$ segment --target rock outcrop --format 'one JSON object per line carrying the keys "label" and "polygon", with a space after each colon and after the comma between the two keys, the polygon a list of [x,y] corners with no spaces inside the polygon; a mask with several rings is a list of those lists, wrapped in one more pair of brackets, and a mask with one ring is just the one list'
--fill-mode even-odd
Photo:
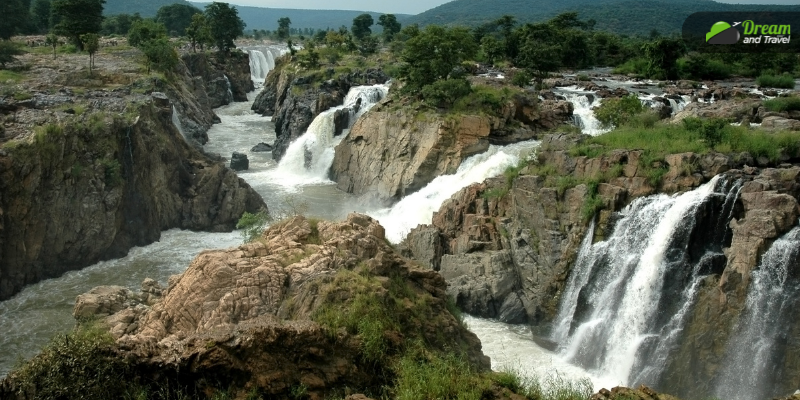
{"label": "rock outcrop", "polygon": [[[176,383],[195,393],[212,390],[216,382],[223,382],[231,397],[238,398],[253,392],[269,398],[287,398],[302,385],[306,396],[316,399],[344,390],[377,393],[393,380],[391,369],[396,355],[424,346],[426,352],[456,352],[476,371],[488,371],[490,361],[480,351],[480,341],[448,311],[444,280],[438,273],[420,268],[398,255],[386,242],[383,229],[374,219],[353,213],[343,222],[312,221],[297,216],[271,227],[257,240],[234,249],[202,251],[183,274],[172,277],[166,290],[145,283],[141,295],[117,287],[101,287],[79,297],[75,310],[76,317],[97,312],[116,338],[114,359],[126,359],[130,369],[122,373],[121,382],[147,382],[156,386]],[[31,388],[19,387],[13,372],[0,388],[24,393]]]}
{"label": "rock outcrop", "polygon": [[270,71],[266,79],[264,88],[254,101],[252,108],[255,112],[264,115],[272,115],[272,119],[275,124],[276,139],[272,153],[275,160],[280,160],[291,142],[303,134],[316,116],[329,108],[341,105],[350,88],[354,86],[386,83],[390,79],[382,70],[376,69],[357,70],[349,73],[343,73],[336,76],[333,69],[299,77],[289,64],[291,58],[285,57],[278,61],[276,68]]}
{"label": "rock outcrop", "polygon": [[262,199],[250,186],[222,164],[207,157],[187,143],[171,123],[172,106],[158,107],[159,101],[140,98],[140,106],[131,105],[126,118],[105,107],[70,118],[60,124],[51,124],[27,138],[6,143],[0,151],[0,206],[3,218],[0,231],[0,299],[8,298],[26,285],[107,259],[124,256],[131,247],[146,245],[159,239],[161,230],[173,228],[220,231],[232,230],[243,211],[255,212],[266,207]]}
{"label": "rock outcrop", "polygon": [[396,200],[422,188],[439,175],[455,173],[463,160],[468,157],[486,151],[490,144],[507,144],[534,138],[540,133],[554,128],[564,123],[572,115],[572,105],[567,102],[535,100],[519,95],[503,107],[497,115],[475,114],[462,114],[444,115],[434,112],[424,112],[414,116],[404,110],[393,107],[393,99],[387,99],[375,106],[352,127],[350,133],[336,148],[330,174],[340,190],[359,195],[370,194],[381,200]]}

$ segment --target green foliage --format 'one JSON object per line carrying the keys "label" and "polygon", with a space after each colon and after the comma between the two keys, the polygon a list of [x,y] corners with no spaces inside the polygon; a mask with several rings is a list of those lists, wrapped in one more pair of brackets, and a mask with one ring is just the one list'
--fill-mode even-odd
{"label": "green foliage", "polygon": [[213,2],[205,7],[205,14],[208,25],[210,36],[220,52],[227,52],[235,48],[234,39],[242,35],[245,27],[245,23],[238,15],[237,7],[232,7],[227,3]]}
{"label": "green foliage", "polygon": [[142,20],[138,20],[133,23],[127,37],[129,45],[136,47],[142,47],[145,43],[162,37],[166,37],[167,32],[166,28],[163,24],[150,19],[146,19]]}
{"label": "green foliage", "polygon": [[190,41],[192,48],[195,52],[198,45],[203,49],[204,45],[212,42],[212,39],[208,23],[205,14],[194,14],[190,23],[185,32]]}
{"label": "green foliage", "polygon": [[769,111],[777,112],[781,112],[794,111],[800,110],[800,97],[794,96],[790,96],[788,97],[779,97],[772,99],[767,100],[763,102],[764,107]]}
{"label": "green foliage", "polygon": [[121,170],[121,165],[117,159],[101,159],[99,162],[101,167],[103,170],[104,181],[105,185],[112,188],[120,185],[123,181]]}
{"label": "green foliage", "polygon": [[678,79],[678,74],[677,61],[686,51],[684,43],[682,38],[677,37],[675,38],[660,38],[645,44],[643,48],[648,64],[647,75],[652,78],[667,79]]}
{"label": "green foliage", "polygon": [[107,17],[103,20],[101,27],[101,33],[105,35],[110,35],[114,34],[119,35],[127,35],[129,32],[134,22],[142,20],[142,17],[137,13],[133,15],[127,14],[120,14]]}
{"label": "green foliage", "polygon": [[394,398],[401,400],[455,399],[472,400],[481,400],[486,385],[479,381],[478,376],[466,361],[455,355],[440,356],[418,351],[405,355],[399,362],[396,369],[397,376],[394,388]]}
{"label": "green foliage", "polygon": [[405,42],[401,57],[405,63],[401,69],[401,79],[405,80],[407,90],[411,91],[416,90],[440,80],[450,78],[455,68],[467,59],[472,58],[477,49],[472,36],[469,31],[463,28],[448,28],[432,25]]}
{"label": "green foliage", "polygon": [[513,76],[512,80],[512,84],[520,87],[524,87],[529,85],[532,77],[527,71],[519,71]]}
{"label": "green foliage", "polygon": [[31,9],[31,18],[30,23],[38,33],[44,33],[49,31],[50,29],[51,0],[34,0]]}
{"label": "green foliage", "polygon": [[94,57],[95,53],[99,50],[99,35],[95,33],[89,33],[87,34],[81,35],[81,39],[85,46],[85,50],[86,50],[90,57],[90,61],[89,65],[90,69],[90,76],[93,70],[94,64]]}
{"label": "green foliage", "polygon": [[20,30],[26,26],[28,22],[28,11],[27,6],[30,4],[29,1],[19,0],[3,0],[0,4],[0,15],[3,15],[0,19],[0,40],[8,40]]}
{"label": "green foliage", "polygon": [[59,41],[58,37],[54,34],[48,34],[45,39],[45,44],[53,48],[53,57],[55,60],[57,56],[56,54],[57,46],[59,45]]}
{"label": "green foliage", "polygon": [[242,230],[241,234],[245,243],[251,242],[259,237],[266,228],[271,220],[270,216],[264,209],[254,214],[245,211],[242,215],[237,223],[236,228]]}
{"label": "green foliage", "polygon": [[756,80],[756,85],[763,87],[782,88],[793,89],[795,86],[795,80],[790,74],[776,75],[764,74],[759,76]]}
{"label": "green foliage", "polygon": [[584,74],[578,74],[576,78],[579,81],[590,81],[591,79],[588,75]]}
{"label": "green foliage", "polygon": [[428,102],[436,106],[446,107],[453,104],[460,98],[466,96],[471,93],[471,86],[467,80],[458,78],[460,79],[453,79],[439,80],[422,88],[421,93],[422,97]]}
{"label": "green foliage", "polygon": [[618,74],[631,74],[639,76],[645,76],[647,73],[648,62],[645,58],[630,58],[622,64],[616,67],[613,71],[613,73]]}
{"label": "green foliage", "polygon": [[[727,63],[719,59],[713,58],[710,55],[702,53],[690,53],[682,62],[681,75],[688,78],[698,80],[716,80],[729,78],[732,73],[732,67]],[[681,64],[679,59],[679,65]]]}
{"label": "green foliage", "polygon": [[158,71],[165,72],[171,71],[179,62],[178,54],[173,46],[165,36],[157,39],[144,42],[141,49],[147,60],[147,64],[148,72],[152,68]]}
{"label": "green foliage", "polygon": [[379,40],[372,36],[366,36],[359,41],[357,46],[360,54],[367,56],[376,53],[378,49],[379,45]]}
{"label": "green foliage", "polygon": [[53,27],[54,33],[69,37],[73,44],[81,51],[83,50],[83,43],[80,38],[83,34],[100,32],[103,18],[103,5],[106,0],[52,0],[51,7],[53,18],[58,21]]}
{"label": "green foliage", "polygon": [[352,34],[357,40],[361,40],[368,36],[372,33],[370,28],[374,23],[373,17],[367,13],[363,13],[354,18],[351,29]]}
{"label": "green foliage", "polygon": [[181,36],[186,30],[192,22],[192,18],[194,15],[203,13],[199,9],[189,4],[174,3],[174,4],[162,6],[156,13],[155,21],[164,25],[169,35],[174,37]]}
{"label": "green foliage", "polygon": [[0,40],[0,67],[6,68],[6,64],[16,61],[16,56],[24,54],[24,52],[19,44],[8,40]]}
{"label": "green foliage", "polygon": [[401,28],[401,24],[397,20],[395,14],[384,14],[379,17],[377,24],[383,26],[383,32],[382,34],[386,43],[391,42],[396,34],[400,32]]}
{"label": "green foliage", "polygon": [[128,371],[128,367],[120,357],[115,357],[111,349],[113,339],[106,329],[98,323],[86,322],[69,334],[56,336],[38,355],[11,374],[24,392],[35,391],[37,399],[102,399],[121,398],[125,393],[125,383],[120,378],[121,374]]}
{"label": "green foliage", "polygon": [[290,28],[291,22],[290,18],[286,17],[281,17],[278,21],[279,26],[277,31],[277,35],[279,39],[285,39],[289,37],[290,33]]}
{"label": "green foliage", "polygon": [[600,106],[595,109],[595,116],[601,123],[604,127],[620,126],[631,120],[633,116],[642,113],[645,109],[641,102],[635,94],[633,94],[619,98],[612,98],[604,99]]}

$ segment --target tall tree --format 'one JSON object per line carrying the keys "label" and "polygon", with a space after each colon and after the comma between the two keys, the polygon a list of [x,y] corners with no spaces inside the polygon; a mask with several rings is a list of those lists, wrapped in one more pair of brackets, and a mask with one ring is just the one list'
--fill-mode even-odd
{"label": "tall tree", "polygon": [[205,7],[205,13],[208,24],[210,36],[220,52],[226,52],[235,47],[234,39],[244,34],[244,29],[246,25],[243,20],[239,18],[237,9],[226,3],[214,2]]}
{"label": "tall tree", "polygon": [[374,23],[373,17],[369,14],[365,13],[354,18],[351,30],[352,33],[355,38],[360,40],[372,33],[370,28]]}
{"label": "tall tree", "polygon": [[190,25],[186,28],[185,32],[191,43],[193,51],[196,52],[196,46],[200,44],[201,52],[205,44],[211,42],[211,37],[205,14],[194,14]]}
{"label": "tall tree", "polygon": [[290,18],[286,17],[281,17],[278,21],[279,27],[277,31],[277,35],[279,39],[285,39],[289,37],[290,33],[290,28],[291,22]]}
{"label": "tall tree", "polygon": [[157,12],[155,19],[158,22],[164,24],[170,36],[179,36],[183,34],[188,26],[191,24],[193,15],[201,13],[200,10],[188,4],[175,3],[161,7]]}
{"label": "tall tree", "polygon": [[103,19],[102,13],[105,0],[53,0],[51,4],[52,13],[58,22],[54,27],[54,33],[68,37],[79,50],[83,52],[83,43],[80,36],[87,33],[96,33],[100,32]]}
{"label": "tall tree", "polygon": [[437,81],[450,78],[456,66],[460,65],[462,61],[473,57],[477,49],[470,31],[464,28],[446,28],[435,25],[430,25],[406,42],[401,57],[406,64],[401,68],[401,77],[406,81],[408,89],[414,89],[431,84]]}
{"label": "tall tree", "polygon": [[39,33],[49,32],[50,28],[51,0],[36,0],[33,4],[31,12],[32,24]]}
{"label": "tall tree", "polygon": [[661,38],[642,46],[648,63],[648,76],[655,77],[661,79],[678,79],[678,73],[677,60],[686,53],[685,44],[681,38]]}
{"label": "tall tree", "polygon": [[9,39],[21,29],[25,27],[27,23],[28,11],[25,5],[29,2],[25,0],[2,0],[0,3],[0,27],[0,39]]}
{"label": "tall tree", "polygon": [[385,41],[388,42],[392,41],[394,35],[401,31],[401,24],[397,20],[395,14],[384,14],[379,17],[377,24],[383,26],[383,36]]}
{"label": "tall tree", "polygon": [[150,19],[144,19],[139,21],[134,22],[128,34],[128,42],[131,46],[140,47],[144,43],[161,37],[165,37],[167,33],[166,27],[162,24]]}
{"label": "tall tree", "polygon": [[94,56],[99,49],[99,35],[95,33],[89,33],[81,36],[82,41],[85,45],[85,50],[89,53],[90,59],[89,67],[90,75],[94,74],[93,73],[94,61]]}

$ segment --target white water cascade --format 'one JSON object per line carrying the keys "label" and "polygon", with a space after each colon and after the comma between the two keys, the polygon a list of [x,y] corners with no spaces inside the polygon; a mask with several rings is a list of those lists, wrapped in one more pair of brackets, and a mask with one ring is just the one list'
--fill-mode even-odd
{"label": "white water cascade", "polygon": [[180,121],[178,113],[175,106],[173,104],[172,109],[172,114],[171,121],[173,124],[177,129],[183,138],[189,143],[189,139],[187,138]]}
{"label": "white water cascade", "polygon": [[225,74],[223,74],[224,77],[226,82],[227,92],[227,103],[229,104],[233,102],[234,102],[234,97],[232,91],[232,86],[228,76]]}
{"label": "white water cascade", "polygon": [[611,129],[603,129],[600,123],[594,115],[593,108],[599,106],[601,99],[596,96],[594,92],[586,91],[571,85],[571,87],[561,87],[557,89],[557,93],[562,95],[565,99],[573,104],[573,123],[580,128],[582,133],[595,136],[608,132]]}
{"label": "white water cascade", "polygon": [[[591,245],[591,229],[583,243],[563,294],[558,314],[554,322],[551,338],[560,345],[560,354],[567,360],[590,371],[607,387],[622,385],[655,384],[666,363],[669,352],[678,341],[688,312],[693,306],[697,287],[702,277],[719,267],[720,260],[725,260],[722,251],[734,205],[742,182],[724,182],[716,177],[696,190],[673,196],[657,195],[636,199],[622,211],[613,231],[606,240]],[[707,218],[701,228],[697,226],[700,218]]]}
{"label": "white water cascade", "polygon": [[276,60],[289,52],[288,48],[283,45],[271,45],[267,46],[247,46],[240,49],[248,53],[251,73],[251,79],[254,83],[256,87],[261,87],[264,83],[267,75],[271,70],[275,68]]}
{"label": "white water cascade", "polygon": [[344,100],[343,105],[331,108],[319,114],[312,122],[305,133],[299,138],[291,143],[272,176],[275,182],[282,183],[288,186],[310,185],[330,182],[328,178],[328,172],[333,162],[335,146],[348,134],[349,130],[335,137],[335,116],[337,111],[347,109],[349,113],[348,118],[348,129],[353,125],[358,118],[388,94],[389,85],[382,85],[360,86],[351,88]]}
{"label": "white water cascade", "polygon": [[781,376],[781,368],[776,368],[781,362],[781,350],[790,344],[793,339],[791,333],[792,311],[798,307],[798,297],[800,293],[800,280],[798,276],[800,261],[800,227],[796,227],[773,243],[769,250],[763,255],[759,266],[752,274],[744,311],[727,345],[727,357],[721,365],[721,372],[716,386],[715,397],[736,400],[765,399],[781,395],[770,390],[786,378]]}
{"label": "white water cascade", "polygon": [[502,147],[492,145],[486,152],[472,156],[462,162],[455,174],[438,176],[422,189],[407,196],[391,207],[369,213],[372,217],[377,218],[386,231],[386,235],[390,242],[395,243],[402,241],[409,231],[419,224],[430,224],[434,211],[438,211],[442,204],[454,194],[468,185],[481,182],[487,179],[501,174],[509,167],[515,166],[523,159],[527,158],[541,142],[535,141],[526,141]]}

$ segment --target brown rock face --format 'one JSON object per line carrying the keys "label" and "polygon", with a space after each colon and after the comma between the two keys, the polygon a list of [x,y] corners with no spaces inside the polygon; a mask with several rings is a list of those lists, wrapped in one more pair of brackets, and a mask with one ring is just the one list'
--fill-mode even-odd
{"label": "brown rock face", "polygon": [[0,207],[4,211],[0,240],[2,246],[0,264],[0,299],[8,298],[26,285],[107,259],[125,255],[130,247],[149,244],[159,239],[161,230],[177,227],[187,229],[221,231],[232,229],[244,211],[255,212],[265,206],[263,200],[249,185],[220,163],[213,161],[190,146],[171,124],[171,108],[160,108],[147,104],[140,107],[138,117],[133,121],[105,116],[92,131],[84,122],[67,123],[61,132],[54,131],[47,136],[47,146],[32,139],[0,154]]}
{"label": "brown rock face", "polygon": [[[140,304],[125,308],[105,319],[114,329],[121,356],[133,356],[134,369],[142,376],[158,379],[177,376],[180,382],[209,382],[213,379],[223,379],[244,394],[256,388],[265,396],[287,397],[293,387],[303,383],[314,399],[336,389],[347,387],[359,390],[378,390],[388,377],[380,372],[388,368],[389,358],[366,359],[362,334],[345,326],[337,329],[314,321],[333,321],[324,317],[333,310],[346,312],[366,296],[388,307],[385,311],[399,326],[386,326],[381,336],[385,344],[385,356],[395,354],[417,338],[433,349],[463,350],[469,362],[479,370],[488,370],[488,360],[480,351],[480,342],[446,310],[445,280],[437,273],[419,269],[395,253],[385,240],[383,227],[367,216],[352,214],[343,222],[316,222],[296,217],[269,228],[259,240],[235,248],[202,252],[183,274],[172,278],[162,298],[142,313]],[[118,288],[97,288],[79,299],[81,313],[115,310],[129,297]],[[375,316],[358,314],[357,319],[369,319]]]}

